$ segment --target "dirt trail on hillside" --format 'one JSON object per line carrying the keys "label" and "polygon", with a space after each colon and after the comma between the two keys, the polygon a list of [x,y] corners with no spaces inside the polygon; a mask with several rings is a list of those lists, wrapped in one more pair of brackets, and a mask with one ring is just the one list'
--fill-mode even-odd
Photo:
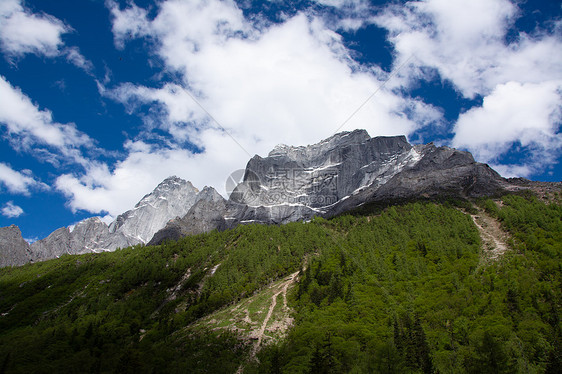
{"label": "dirt trail on hillside", "polygon": [[[283,307],[284,313],[289,313],[289,308],[287,302],[287,293],[289,288],[296,280],[298,273],[297,271],[287,277],[282,283],[276,285],[272,288],[276,289],[271,297],[271,301],[266,315],[259,329],[252,338],[256,340],[250,354],[249,360],[255,360],[258,352],[260,348],[268,326],[270,323],[272,316],[277,305],[277,297],[281,294],[283,298]],[[237,370],[236,374],[242,374],[244,370],[244,363]],[[279,327],[273,327],[274,329]]]}
{"label": "dirt trail on hillside", "polygon": [[506,243],[510,236],[504,231],[502,229],[499,222],[484,211],[479,209],[478,214],[471,214],[471,216],[480,233],[483,244],[484,254],[485,259],[495,260],[504,253],[509,250],[509,248]]}
{"label": "dirt trail on hillside", "polygon": [[284,282],[280,285],[281,289],[272,295],[271,299],[271,303],[268,310],[267,314],[258,332],[257,336],[257,340],[252,350],[251,354],[250,359],[254,359],[259,349],[267,326],[270,320],[277,303],[277,298],[281,293],[283,296],[283,305],[284,309],[287,309],[287,291],[289,286],[294,282],[298,272],[295,272],[286,278]]}

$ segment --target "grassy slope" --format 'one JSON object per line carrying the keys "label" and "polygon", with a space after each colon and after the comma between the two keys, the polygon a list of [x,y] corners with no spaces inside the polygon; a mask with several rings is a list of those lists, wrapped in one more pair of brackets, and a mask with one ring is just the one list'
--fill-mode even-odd
{"label": "grassy slope", "polygon": [[[451,206],[423,202],[388,208],[379,215],[344,216],[328,221],[322,219],[280,226],[246,225],[230,231],[195,236],[162,246],[126,249],[112,253],[70,256],[42,263],[0,270],[0,372],[234,372],[244,363],[245,372],[449,372],[515,371],[538,372],[553,370],[560,364],[560,328],[562,229],[560,204],[545,205],[533,198],[507,197],[502,208],[490,201],[480,203],[512,233],[512,250],[482,267],[479,232],[470,217]],[[282,278],[300,270],[306,257],[308,263],[295,286],[289,289],[288,305],[294,310],[294,326],[283,341],[269,323],[256,360],[247,361],[256,345],[251,335],[261,323]],[[288,317],[280,293],[270,321],[283,321]]]}

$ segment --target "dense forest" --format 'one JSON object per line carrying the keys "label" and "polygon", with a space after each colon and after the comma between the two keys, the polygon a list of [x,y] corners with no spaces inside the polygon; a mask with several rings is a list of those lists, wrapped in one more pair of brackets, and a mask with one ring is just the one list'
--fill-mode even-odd
{"label": "dense forest", "polygon": [[[540,201],[534,194],[508,195],[496,200],[434,202],[420,201],[385,207],[374,207],[328,220],[321,218],[279,226],[248,225],[225,231],[193,236],[154,247],[136,247],[105,253],[71,256],[16,268],[0,268],[0,373],[104,373],[109,372],[130,373],[425,373],[562,373],[562,325],[561,321],[562,285],[562,206],[559,193],[551,202]],[[295,283],[284,282],[293,323],[283,338],[267,340],[260,346],[233,328],[210,328],[199,322],[206,318],[217,322],[222,314],[251,298],[257,299],[273,284],[296,272]],[[490,256],[473,217],[481,214],[494,218],[506,234],[508,250],[498,256]],[[223,325],[233,320],[225,317]]]}

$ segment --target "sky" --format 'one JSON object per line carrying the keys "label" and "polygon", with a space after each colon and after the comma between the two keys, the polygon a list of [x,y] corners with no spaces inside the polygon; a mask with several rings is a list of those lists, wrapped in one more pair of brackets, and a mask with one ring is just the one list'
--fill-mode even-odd
{"label": "sky", "polygon": [[365,128],[371,136],[406,135],[411,144],[430,143],[471,151],[477,161],[487,163],[505,177],[519,176],[542,181],[562,181],[562,2],[555,0],[471,0],[379,1],[353,0],[284,1],[152,0],[0,0],[0,226],[18,225],[27,241],[44,238],[56,229],[96,215],[108,222],[130,208],[168,176],[175,175],[190,181],[200,189],[209,184],[224,194],[227,176],[243,167],[255,153],[263,157],[277,144],[301,145],[312,144],[339,132]]}

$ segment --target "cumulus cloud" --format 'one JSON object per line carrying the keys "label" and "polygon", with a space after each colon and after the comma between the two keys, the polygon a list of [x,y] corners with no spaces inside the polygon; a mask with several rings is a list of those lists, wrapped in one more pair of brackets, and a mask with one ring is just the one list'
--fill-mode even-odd
{"label": "cumulus cloud", "polygon": [[[537,168],[555,162],[562,145],[562,138],[558,132],[562,118],[561,105],[562,99],[560,91],[561,82],[551,81],[538,84],[528,83],[510,82],[497,86],[491,94],[485,97],[481,107],[476,107],[460,115],[454,129],[455,135],[452,142],[455,147],[467,148],[479,159],[485,162],[496,163],[500,155],[504,154],[516,144],[541,156],[528,161],[536,164]],[[509,174],[527,174],[532,170],[528,167],[524,168],[515,166],[501,168]]]}
{"label": "cumulus cloud", "polygon": [[413,55],[412,61],[401,75],[402,80],[394,82],[407,88],[416,85],[420,79],[433,80],[436,71],[441,78],[450,81],[465,98],[484,97],[483,106],[472,109],[461,115],[452,129],[454,135],[452,145],[472,150],[477,159],[484,162],[496,162],[515,144],[521,144],[527,152],[518,165],[494,165],[507,174],[528,175],[553,162],[560,153],[560,115],[560,96],[562,73],[562,41],[560,35],[537,30],[531,35],[521,32],[511,43],[506,41],[507,32],[521,14],[515,4],[507,0],[476,0],[468,2],[460,0],[428,0],[409,2],[403,6],[393,5],[373,19],[375,23],[389,30],[389,40],[393,43],[397,56],[397,63]]}
{"label": "cumulus cloud", "polygon": [[[126,40],[132,37],[145,38],[153,48],[153,54],[164,62],[164,69],[180,77],[177,81],[150,87],[128,83],[110,87],[99,85],[101,94],[123,104],[129,113],[144,116],[149,131],[155,127],[169,135],[164,144],[157,145],[142,136],[126,145],[127,157],[114,165],[94,164],[82,174],[60,176],[55,186],[69,198],[69,206],[74,210],[82,209],[95,213],[105,210],[114,216],[129,208],[168,175],[177,175],[191,181],[197,186],[212,185],[224,194],[224,182],[231,172],[244,167],[250,156],[257,154],[265,156],[276,144],[311,144],[338,131],[365,128],[373,135],[411,134],[416,128],[440,121],[440,111],[420,101],[404,98],[381,87],[389,75],[378,69],[364,69],[351,59],[339,36],[325,25],[322,20],[305,13],[301,13],[281,24],[267,27],[253,25],[231,1],[198,1],[190,2],[171,0],[162,2],[155,17],[148,19],[147,11],[132,4],[123,9],[110,0],[106,3],[111,12],[116,46],[124,49]],[[354,116],[350,117],[375,91],[375,95]],[[184,149],[187,141],[198,150]]]}
{"label": "cumulus cloud", "polygon": [[[182,73],[183,82],[154,88],[140,87],[129,84],[118,87],[113,91],[114,97],[130,104],[131,97],[144,102],[160,102],[166,110],[168,123],[201,123],[201,112],[189,96],[194,96],[215,118],[220,124],[242,138],[250,138],[266,145],[256,148],[261,151],[267,150],[278,141],[300,143],[314,141],[329,135],[368,97],[382,85],[387,76],[379,71],[364,70],[352,60],[341,42],[340,36],[329,29],[320,20],[301,13],[283,23],[264,30],[253,28],[234,4],[227,2],[194,2],[168,1],[162,3],[160,11],[153,21],[139,21],[137,11],[133,12],[134,18],[127,22],[128,11],[111,10],[119,21],[118,36],[126,35],[128,29],[123,25],[131,25],[131,33],[146,32],[146,36],[156,41],[156,54],[166,62],[167,69]],[[349,128],[364,127],[376,135],[382,135],[410,133],[418,124],[402,114],[404,107],[411,105],[398,96],[382,90],[353,120]],[[430,106],[416,105],[424,116],[433,110]]]}
{"label": "cumulus cloud", "polygon": [[[0,123],[6,127],[9,139],[13,147],[20,150],[29,151],[37,146],[46,146],[54,149],[66,159],[82,164],[87,162],[82,155],[79,148],[92,146],[92,140],[85,134],[79,131],[74,124],[60,124],[53,120],[50,110],[40,110],[36,104],[18,88],[11,85],[4,77],[0,76],[0,114]],[[59,157],[44,148],[36,151],[36,155],[42,155],[54,162]]]}
{"label": "cumulus cloud", "polygon": [[33,14],[22,6],[21,0],[3,0],[0,6],[0,47],[6,54],[14,56],[20,56],[27,53],[30,53],[52,57],[59,54],[59,49],[63,44],[61,39],[61,35],[70,31],[70,28],[62,22],[54,17],[44,14]]}
{"label": "cumulus cloud", "polygon": [[[519,16],[518,7],[506,0],[449,0],[412,1],[402,6],[391,5],[369,21],[387,29],[395,51],[394,68],[402,67],[395,77],[375,66],[363,66],[353,60],[336,30],[346,24],[345,29],[357,29],[366,22],[367,16],[355,13],[368,5],[362,1],[319,1],[343,13],[339,24],[308,11],[300,12],[281,23],[271,24],[247,19],[233,1],[160,1],[154,13],[130,3],[123,7],[113,0],[107,0],[106,5],[110,11],[115,45],[121,49],[127,47],[127,40],[141,38],[167,75],[176,79],[148,86],[131,83],[110,85],[108,80],[99,85],[101,95],[123,104],[129,114],[142,116],[147,126],[143,133],[125,145],[126,157],[113,165],[90,162],[83,173],[61,175],[55,186],[67,196],[72,209],[115,215],[125,211],[167,176],[174,174],[191,181],[197,186],[212,185],[223,192],[224,181],[229,173],[244,166],[250,154],[264,155],[277,144],[311,144],[338,131],[365,128],[372,136],[404,134],[414,136],[429,126],[444,125],[443,110],[405,95],[420,79],[433,80],[437,75],[447,80],[466,98],[484,97],[484,104],[461,115],[451,130],[454,145],[472,150],[479,160],[494,163],[503,172],[528,173],[536,169],[540,153],[559,150],[556,105],[562,55],[559,37],[545,33],[533,35],[522,34],[508,46],[505,41],[506,32]],[[526,165],[498,165],[499,156],[518,143],[530,154]],[[537,120],[528,121],[519,104],[531,95],[541,95],[528,110]],[[485,138],[483,128],[485,122],[495,135]],[[504,108],[520,115],[516,119],[501,112]]]}
{"label": "cumulus cloud", "polygon": [[72,28],[53,16],[46,14],[34,14],[22,5],[22,0],[3,0],[0,4],[0,48],[8,58],[20,57],[28,53],[50,57],[64,56],[68,62],[91,74],[94,65],[82,55],[77,47],[70,47],[64,48],[64,43],[62,39],[62,35],[73,31]]}
{"label": "cumulus cloud", "polygon": [[4,185],[9,192],[12,193],[28,195],[31,188],[35,188],[46,189],[47,186],[35,180],[32,176],[31,171],[27,170],[20,172],[13,169],[8,165],[4,163],[0,162],[0,185]]}
{"label": "cumulus cloud", "polygon": [[129,7],[121,10],[117,2],[112,0],[106,0],[106,4],[112,15],[112,30],[116,47],[120,49],[124,48],[127,39],[147,34],[149,32],[150,24],[147,18],[147,11],[131,3]]}
{"label": "cumulus cloud", "polygon": [[10,218],[14,218],[18,217],[24,213],[23,209],[21,207],[14,204],[13,201],[8,201],[4,206],[1,211],[3,216]]}
{"label": "cumulus cloud", "polygon": [[503,40],[507,26],[513,21],[518,10],[509,0],[476,0],[468,2],[460,0],[429,0],[408,2],[404,5],[392,5],[374,19],[375,23],[389,31],[389,39],[394,45],[396,51],[404,59],[410,56],[415,56],[414,64],[410,66],[409,76],[414,82],[421,78],[419,67],[431,67],[436,69],[443,78],[452,81],[465,96],[470,97],[490,89],[494,84],[487,79],[499,60],[505,60],[506,49]]}
{"label": "cumulus cloud", "polygon": [[201,123],[207,120],[206,114],[203,109],[199,106],[190,92],[180,85],[172,83],[167,83],[158,88],[151,88],[127,83],[119,86],[111,90],[107,90],[102,86],[100,86],[100,93],[107,97],[124,104],[128,112],[132,114],[141,107],[145,105],[149,106],[150,110],[144,119],[149,128],[159,127],[164,129],[172,135],[175,140],[179,142],[186,141],[195,136],[193,128],[187,125],[194,122]]}

